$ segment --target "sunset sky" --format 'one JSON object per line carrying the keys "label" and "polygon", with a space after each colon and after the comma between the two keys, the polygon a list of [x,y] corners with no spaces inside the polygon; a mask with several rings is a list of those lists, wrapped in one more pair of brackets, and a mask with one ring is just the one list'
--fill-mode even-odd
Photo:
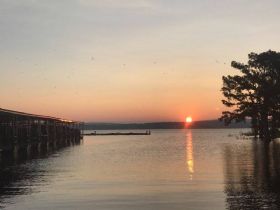
{"label": "sunset sky", "polygon": [[99,122],[139,122],[162,121],[184,121],[186,116],[192,116],[193,120],[215,119],[219,117],[223,107],[220,101],[222,97],[220,90],[222,85],[221,76],[236,72],[230,66],[231,60],[246,61],[248,52],[261,52],[269,49],[280,51],[280,0],[124,0],[15,0],[0,0],[0,107],[32,113],[55,116],[69,119]]}

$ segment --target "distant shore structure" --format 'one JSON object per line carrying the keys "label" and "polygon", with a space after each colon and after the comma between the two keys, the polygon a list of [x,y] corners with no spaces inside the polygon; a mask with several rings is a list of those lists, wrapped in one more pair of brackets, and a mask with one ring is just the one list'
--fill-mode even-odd
{"label": "distant shore structure", "polygon": [[151,131],[150,130],[146,130],[146,132],[116,132],[102,133],[98,133],[95,131],[92,133],[86,133],[82,135],[86,136],[103,136],[114,135],[112,136],[121,135],[151,135]]}
{"label": "distant shore structure", "polygon": [[21,112],[5,109],[0,108],[0,153],[14,151],[16,154],[18,150],[30,150],[34,147],[39,148],[44,147],[48,148],[49,147],[57,148],[56,147],[69,145],[79,143],[82,137],[82,133],[83,123],[54,117],[39,115],[32,114]]}

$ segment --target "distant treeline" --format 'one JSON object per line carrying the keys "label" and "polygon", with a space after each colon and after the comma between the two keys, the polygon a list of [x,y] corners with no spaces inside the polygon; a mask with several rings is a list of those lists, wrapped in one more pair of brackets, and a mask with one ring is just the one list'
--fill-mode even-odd
{"label": "distant treeline", "polygon": [[[132,130],[135,129],[181,129],[185,128],[186,123],[182,122],[154,122],[150,123],[99,123],[86,123],[85,125],[85,129],[88,130],[105,130],[130,129]],[[248,120],[247,122],[233,123],[228,126],[225,126],[223,122],[221,122],[218,120],[208,120],[206,121],[196,121],[189,125],[188,128],[197,129],[210,129],[231,128],[250,128],[250,123]]]}

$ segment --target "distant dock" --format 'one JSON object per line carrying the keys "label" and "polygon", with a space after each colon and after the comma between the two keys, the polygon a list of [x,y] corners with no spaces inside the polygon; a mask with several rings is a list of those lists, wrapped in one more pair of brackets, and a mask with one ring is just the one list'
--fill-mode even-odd
{"label": "distant dock", "polygon": [[111,135],[115,136],[124,135],[151,135],[151,132],[149,131],[145,131],[147,132],[117,132],[101,133],[94,132],[92,133],[88,133],[82,134],[85,136],[107,136]]}

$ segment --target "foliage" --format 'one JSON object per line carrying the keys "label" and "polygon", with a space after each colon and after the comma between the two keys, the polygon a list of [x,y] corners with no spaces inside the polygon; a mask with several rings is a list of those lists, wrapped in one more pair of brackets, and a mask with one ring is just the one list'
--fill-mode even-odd
{"label": "foliage", "polygon": [[271,50],[259,54],[255,53],[248,54],[249,60],[247,64],[245,64],[234,61],[231,64],[232,67],[239,70],[240,74],[232,76],[231,75],[223,76],[223,86],[221,90],[225,98],[222,103],[231,110],[229,111],[223,111],[221,119],[227,125],[234,121],[238,122],[243,121],[247,118],[250,118],[252,122],[252,128],[255,136],[268,139],[274,138],[277,133],[280,126],[280,53]]}

